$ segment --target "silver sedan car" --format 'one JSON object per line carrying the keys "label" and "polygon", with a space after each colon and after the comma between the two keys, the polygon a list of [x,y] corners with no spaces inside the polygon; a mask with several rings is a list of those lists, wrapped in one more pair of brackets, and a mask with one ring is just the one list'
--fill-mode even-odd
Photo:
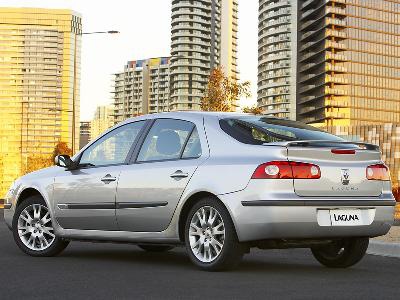
{"label": "silver sedan car", "polygon": [[253,115],[229,113],[177,112],[139,116],[118,124],[90,143],[72,158],[63,154],[56,158],[56,166],[30,173],[16,180],[6,195],[4,214],[5,220],[21,250],[32,256],[52,256],[61,252],[71,240],[108,241],[134,243],[146,251],[165,251],[184,244],[193,263],[204,270],[221,270],[236,266],[251,247],[266,249],[289,248],[310,248],[313,255],[322,264],[329,267],[349,267],[361,260],[367,250],[369,238],[386,234],[393,223],[395,201],[392,196],[389,170],[381,160],[379,148],[370,144],[349,142],[313,127],[298,122]]}

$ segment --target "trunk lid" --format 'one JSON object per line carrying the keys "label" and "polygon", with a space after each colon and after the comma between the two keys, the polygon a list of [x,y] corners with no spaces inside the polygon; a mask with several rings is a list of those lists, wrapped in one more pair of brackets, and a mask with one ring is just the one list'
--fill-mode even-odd
{"label": "trunk lid", "polygon": [[[295,192],[298,196],[349,197],[378,196],[382,193],[383,185],[383,181],[369,180],[366,177],[366,169],[370,165],[382,162],[379,147],[368,144],[344,142],[322,142],[314,141],[312,142],[287,142],[287,152],[288,160],[302,162],[311,163],[319,166],[321,171],[321,178],[312,180],[308,179],[294,179],[294,188]],[[355,150],[355,154],[342,154],[332,153],[332,149],[348,149]],[[340,153],[342,151],[335,151]]]}

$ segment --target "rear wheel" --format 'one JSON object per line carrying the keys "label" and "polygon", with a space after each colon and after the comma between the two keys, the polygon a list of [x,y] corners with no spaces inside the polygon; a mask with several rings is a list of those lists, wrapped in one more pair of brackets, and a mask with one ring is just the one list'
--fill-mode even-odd
{"label": "rear wheel", "polygon": [[185,242],[186,248],[192,262],[197,266],[204,270],[211,271],[218,271],[233,268],[239,264],[245,251],[244,245],[240,244],[238,240],[234,225],[226,208],[216,199],[211,197],[208,197],[201,200],[193,206],[188,215],[185,228]]}
{"label": "rear wheel", "polygon": [[175,246],[165,245],[138,245],[138,247],[146,251],[151,252],[165,252],[173,249],[174,247]]}
{"label": "rear wheel", "polygon": [[17,245],[25,253],[32,256],[54,256],[58,254],[67,247],[69,242],[57,237],[54,232],[52,220],[47,206],[44,200],[39,196],[32,196],[23,201],[16,209],[13,221],[13,235]]}
{"label": "rear wheel", "polygon": [[311,250],[314,256],[322,265],[333,268],[345,268],[350,267],[354,265],[360,261],[364,256],[367,250],[369,243],[369,238],[347,238],[335,242],[328,246],[313,248]]}

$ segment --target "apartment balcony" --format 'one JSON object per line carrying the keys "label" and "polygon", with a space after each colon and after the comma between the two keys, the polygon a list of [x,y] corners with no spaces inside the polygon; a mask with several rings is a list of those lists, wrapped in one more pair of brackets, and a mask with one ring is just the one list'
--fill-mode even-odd
{"label": "apartment balcony", "polygon": [[319,9],[314,8],[316,9],[312,9],[306,10],[306,11],[302,13],[300,18],[303,19],[309,16],[318,10]]}
{"label": "apartment balcony", "polygon": [[270,45],[276,43],[280,43],[285,42],[290,40],[290,38],[289,36],[285,36],[281,35],[277,37],[275,37],[265,38],[265,40],[261,39],[259,41],[259,48],[260,48],[266,45]]}
{"label": "apartment balcony", "polygon": [[290,27],[286,27],[288,28],[275,28],[265,31],[261,33],[259,38],[258,41],[259,41],[264,38],[275,35],[287,33],[290,33]]}
{"label": "apartment balcony", "polygon": [[302,4],[301,9],[305,9],[311,4],[316,1],[314,0],[309,0],[307,1],[306,1]]}
{"label": "apartment balcony", "polygon": [[287,61],[282,63],[271,65],[272,66],[267,66],[262,69],[261,72],[263,72],[277,69],[288,68],[290,67],[290,63],[291,62]]}
{"label": "apartment balcony", "polygon": [[303,51],[308,48],[316,44],[316,43],[312,41],[313,42],[308,42],[305,44],[304,44],[300,47],[300,51]]}
{"label": "apartment balcony", "polygon": [[265,80],[279,78],[285,77],[289,77],[291,75],[289,70],[285,70],[287,71],[275,72],[273,73],[275,74],[272,74],[264,76],[262,80],[260,81]]}
{"label": "apartment balcony", "polygon": [[320,65],[316,63],[309,63],[300,67],[300,71],[303,72],[315,67],[316,66]]}
{"label": "apartment balcony", "polygon": [[325,23],[327,26],[332,25],[338,26],[341,27],[346,27],[346,21],[334,18],[327,17]]}
{"label": "apartment balcony", "polygon": [[281,1],[273,2],[265,6],[260,10],[259,15],[261,15],[266,12],[270,10],[285,6],[291,6],[291,4],[289,0],[285,0],[284,2],[283,0]]}
{"label": "apartment balcony", "polygon": [[347,78],[339,77],[328,75],[326,76],[325,77],[325,83],[329,83],[344,84],[348,84],[348,82],[349,82]]}
{"label": "apartment balcony", "polygon": [[302,34],[301,36],[301,40],[304,40],[311,36],[316,32],[318,31],[315,30],[313,31],[308,31]]}
{"label": "apartment balcony", "polygon": [[316,110],[317,108],[314,106],[306,106],[308,107],[304,107],[299,110],[299,114],[305,114]]}
{"label": "apartment balcony", "polygon": [[347,61],[348,60],[346,56],[341,54],[331,53],[332,52],[327,52],[325,56],[325,59],[328,60],[345,61]]}
{"label": "apartment balcony", "polygon": [[290,59],[290,55],[288,54],[279,54],[277,55],[272,55],[268,57],[262,58],[259,62],[260,65],[264,63],[266,63],[278,60],[288,60]]}
{"label": "apartment balcony", "polygon": [[311,58],[315,56],[316,55],[321,54],[317,52],[307,52],[304,54],[300,54],[299,57],[299,61],[302,62],[306,61]]}
{"label": "apartment balcony", "polygon": [[316,74],[306,74],[308,75],[301,76],[300,80],[298,81],[301,83],[305,82],[316,77],[318,75]]}
{"label": "apartment balcony", "polygon": [[334,65],[330,64],[326,64],[325,70],[328,71],[330,71],[338,73],[346,73],[347,71],[347,69],[345,67],[341,66]]}
{"label": "apartment balcony", "polygon": [[266,24],[260,27],[259,26],[259,30],[264,30],[271,27],[275,27],[280,25],[289,24],[291,23],[291,19],[289,18],[282,18],[284,19],[273,20],[275,21],[270,21],[266,22]]}
{"label": "apartment balcony", "polygon": [[318,20],[308,20],[308,21],[304,23],[300,26],[300,30],[304,31],[302,30],[304,30],[312,24]]}
{"label": "apartment balcony", "polygon": [[325,87],[325,94],[329,95],[333,95],[344,96],[348,94],[348,92],[344,90],[335,88]]}
{"label": "apartment balcony", "polygon": [[320,95],[315,95],[301,96],[299,103],[299,104],[303,104],[308,103],[320,98],[322,98],[325,96],[322,94],[318,94]]}
{"label": "apartment balcony", "polygon": [[291,8],[289,7],[285,7],[280,9],[279,9],[275,11],[272,11],[266,14],[263,14],[262,17],[263,20],[267,20],[273,18],[275,18],[279,16],[291,15]]}
{"label": "apartment balcony", "polygon": [[346,16],[346,12],[345,9],[338,7],[332,7],[328,6],[327,8],[326,6],[326,14],[334,14],[335,16],[339,15],[344,16]]}
{"label": "apartment balcony", "polygon": [[349,101],[333,100],[326,99],[325,102],[325,106],[328,107],[336,107],[340,108],[341,107],[345,107],[343,108],[349,107],[350,103]]}
{"label": "apartment balcony", "polygon": [[325,36],[331,36],[342,39],[346,39],[347,37],[347,36],[346,32],[342,31],[335,30],[331,29],[327,29],[325,32]]}
{"label": "apartment balcony", "polygon": [[309,118],[305,118],[301,120],[302,122],[307,123],[313,123],[318,119],[315,117],[307,117]]}
{"label": "apartment balcony", "polygon": [[328,118],[344,119],[349,118],[349,115],[345,113],[341,112],[325,112],[325,117]]}
{"label": "apartment balcony", "polygon": [[325,41],[325,46],[326,50],[328,48],[335,49],[336,51],[341,50],[346,50],[347,48],[347,46],[343,43],[337,42],[333,42],[329,40],[327,41]]}
{"label": "apartment balcony", "polygon": [[316,85],[307,85],[305,86],[300,88],[299,91],[301,93],[305,93],[310,91],[311,90],[315,89],[318,86]]}

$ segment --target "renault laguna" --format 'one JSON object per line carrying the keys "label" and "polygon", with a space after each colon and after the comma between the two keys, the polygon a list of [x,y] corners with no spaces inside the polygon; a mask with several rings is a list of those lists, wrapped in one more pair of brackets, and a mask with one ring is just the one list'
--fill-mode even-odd
{"label": "renault laguna", "polygon": [[392,226],[395,202],[392,194],[389,170],[382,161],[379,148],[371,144],[350,142],[313,127],[298,122],[256,115],[230,113],[176,112],[140,116],[118,124],[93,141],[74,156],[60,155],[55,158],[56,166],[30,173],[16,180],[6,195],[4,216],[18,246],[24,252],[32,256],[53,256],[58,254],[73,240],[126,242],[136,244],[145,251],[166,251],[183,244],[192,262],[203,270],[221,270],[234,267],[253,246],[263,249],[310,248],[313,256],[324,266],[340,268],[350,267],[360,261],[366,253],[370,238],[386,234]]}

